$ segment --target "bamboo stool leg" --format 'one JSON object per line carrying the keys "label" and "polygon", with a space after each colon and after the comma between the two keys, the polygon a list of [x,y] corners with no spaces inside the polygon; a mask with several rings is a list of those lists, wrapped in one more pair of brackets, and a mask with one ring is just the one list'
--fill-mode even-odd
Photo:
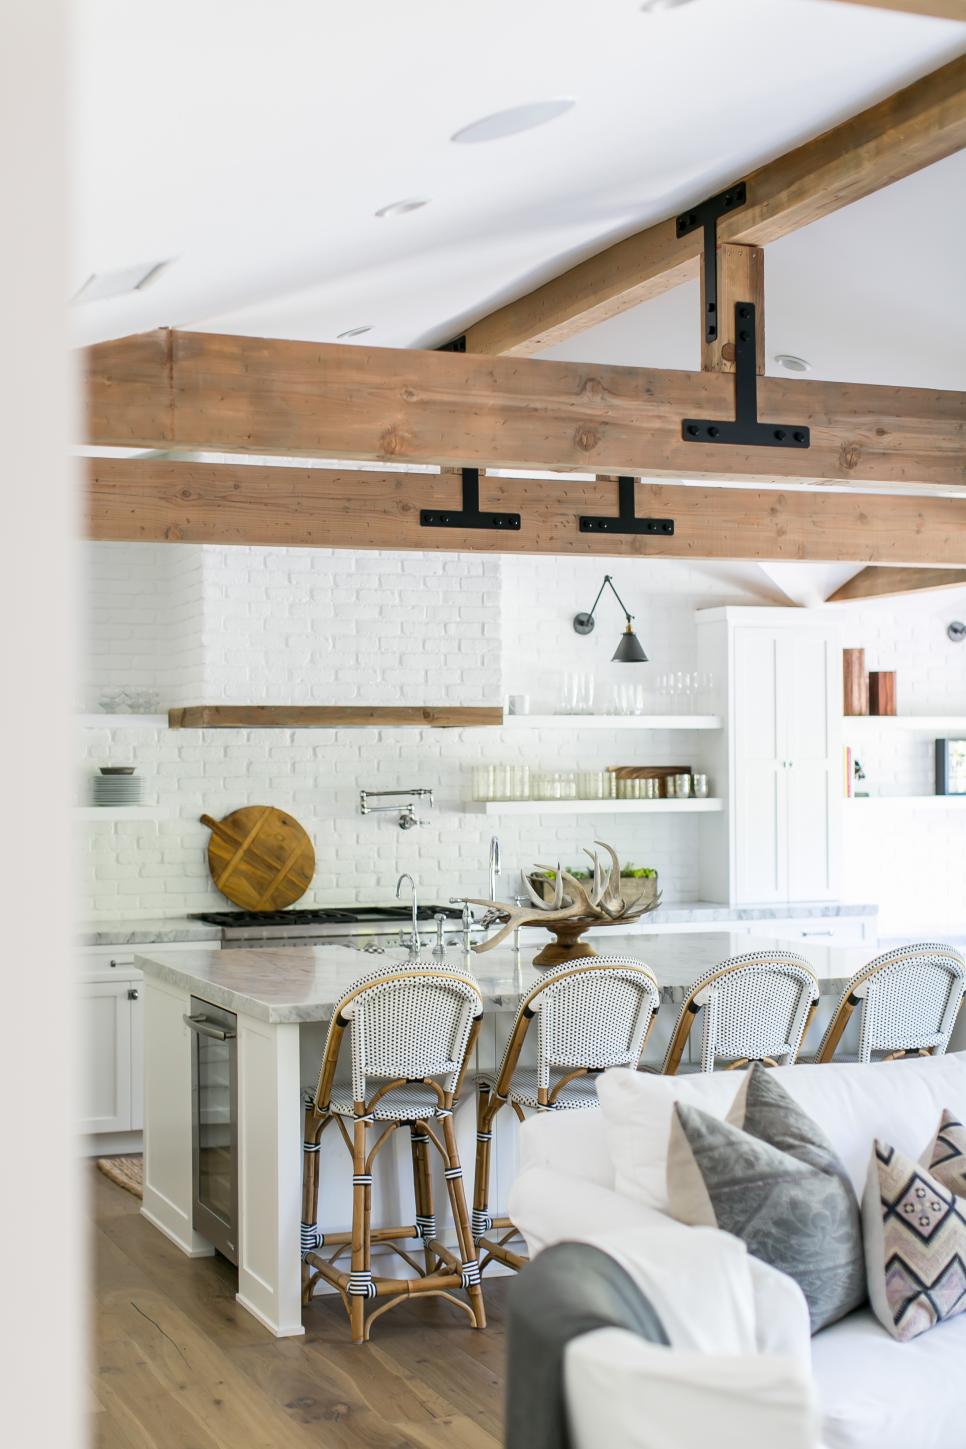
{"label": "bamboo stool leg", "polygon": [[452,1112],[448,1110],[442,1117],[442,1123],[446,1156],[446,1180],[458,1241],[460,1257],[464,1272],[464,1283],[473,1313],[475,1326],[480,1329],[486,1328],[485,1308],[479,1270],[462,1181],[462,1170],[459,1158]]}
{"label": "bamboo stool leg", "polygon": [[489,1181],[492,1132],[493,1121],[503,1104],[499,1099],[491,1102],[492,1094],[488,1086],[480,1084],[477,1100],[477,1131],[472,1224],[473,1239],[477,1246],[493,1225],[488,1215]]}
{"label": "bamboo stool leg", "polygon": [[302,1210],[300,1234],[303,1263],[303,1301],[307,1301],[311,1293],[312,1278],[311,1269],[304,1262],[306,1254],[321,1247],[323,1239],[317,1225],[318,1213],[320,1138],[329,1120],[327,1116],[318,1112],[314,1099],[306,1102],[303,1139],[303,1179]]}
{"label": "bamboo stool leg", "polygon": [[427,1275],[433,1271],[436,1263],[436,1256],[430,1245],[436,1234],[429,1152],[429,1142],[425,1121],[410,1123],[415,1200],[416,1204],[416,1225],[424,1245],[425,1267]]}
{"label": "bamboo stool leg", "polygon": [[370,1190],[371,1180],[366,1173],[368,1121],[360,1117],[354,1121],[353,1138],[353,1197],[351,1267],[349,1286],[350,1320],[353,1343],[365,1342],[365,1305],[368,1298],[376,1295],[371,1276],[369,1218],[371,1206]]}

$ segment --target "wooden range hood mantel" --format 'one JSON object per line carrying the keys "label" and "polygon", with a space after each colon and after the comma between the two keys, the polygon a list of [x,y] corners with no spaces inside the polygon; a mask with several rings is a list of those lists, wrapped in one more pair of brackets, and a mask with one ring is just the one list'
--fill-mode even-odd
{"label": "wooden range hood mantel", "polygon": [[455,728],[501,726],[505,720],[500,706],[390,706],[200,705],[173,709],[168,712],[169,727],[173,729],[222,729],[398,727]]}

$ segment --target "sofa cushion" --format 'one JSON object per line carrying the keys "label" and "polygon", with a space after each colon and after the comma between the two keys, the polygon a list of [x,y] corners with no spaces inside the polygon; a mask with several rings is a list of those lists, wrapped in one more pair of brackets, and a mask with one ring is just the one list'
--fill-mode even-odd
{"label": "sofa cushion", "polygon": [[966,1361],[966,1314],[909,1343],[897,1343],[879,1324],[870,1308],[859,1310],[812,1338],[812,1361],[823,1419],[823,1444],[828,1449],[953,1449],[965,1443],[963,1365]]}
{"label": "sofa cushion", "polygon": [[870,1303],[880,1322],[897,1340],[907,1341],[966,1311],[966,1198],[958,1198],[916,1162],[886,1144],[876,1141],[870,1163],[863,1210]]}
{"label": "sofa cushion", "polygon": [[949,1190],[961,1197],[966,1197],[966,1126],[948,1108],[943,1114],[936,1137],[921,1160],[923,1166]]}
{"label": "sofa cushion", "polygon": [[[877,1137],[891,1142],[907,1155],[918,1156],[946,1105],[966,1100],[966,1052],[939,1057],[917,1058],[869,1064],[853,1063],[805,1064],[769,1069],[825,1134],[849,1175],[858,1197],[863,1191],[871,1142]],[[667,1212],[666,1164],[673,1106],[680,1099],[722,1118],[732,1106],[744,1077],[740,1072],[719,1072],[674,1078],[616,1068],[598,1078],[598,1093],[604,1115],[617,1190]]]}
{"label": "sofa cushion", "polygon": [[743,1129],[684,1103],[676,1103],[668,1162],[668,1187],[672,1215],[689,1224],[713,1225],[743,1240],[751,1253],[795,1279],[805,1295],[813,1333],[842,1317],[866,1300],[865,1271],[858,1204],[843,1169],[824,1136],[763,1067],[748,1073],[738,1100]]}

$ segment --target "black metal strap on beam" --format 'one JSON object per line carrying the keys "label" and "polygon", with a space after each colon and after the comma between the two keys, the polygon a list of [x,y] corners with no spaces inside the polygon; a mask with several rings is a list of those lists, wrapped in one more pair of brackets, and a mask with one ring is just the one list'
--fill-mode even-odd
{"label": "black metal strap on beam", "polygon": [[421,509],[419,524],[423,527],[519,531],[521,524],[520,513],[481,512],[479,506],[479,470],[475,468],[462,468],[462,510]]}
{"label": "black metal strap on beam", "polygon": [[464,333],[439,346],[436,350],[460,353],[465,353],[467,349],[466,344],[466,337]]}
{"label": "black metal strap on beam", "polygon": [[760,423],[757,414],[757,368],[755,306],[748,302],[737,302],[735,309],[735,420],[685,419],[682,424],[682,436],[685,441],[694,442],[777,447],[802,449],[810,447],[810,431],[807,426],[791,423]]}
{"label": "black metal strap on beam", "polygon": [[676,234],[679,239],[700,227],[704,229],[703,254],[705,313],[705,335],[707,343],[714,342],[718,335],[717,238],[717,222],[719,217],[746,204],[746,183],[742,180],[724,191],[676,217]]}
{"label": "black metal strap on beam", "polygon": [[592,533],[604,532],[629,534],[674,535],[674,519],[638,518],[635,512],[635,477],[622,475],[618,478],[619,516],[579,516],[579,532]]}

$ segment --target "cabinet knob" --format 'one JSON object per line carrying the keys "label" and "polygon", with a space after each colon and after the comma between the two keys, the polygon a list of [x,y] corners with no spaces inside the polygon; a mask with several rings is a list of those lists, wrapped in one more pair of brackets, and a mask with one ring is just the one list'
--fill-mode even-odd
{"label": "cabinet knob", "polygon": [[137,1001],[140,994],[138,988],[130,988],[127,993],[127,998],[132,1001]]}
{"label": "cabinet knob", "polygon": [[112,958],[109,961],[109,966],[113,969],[117,967],[118,963],[116,959]]}

